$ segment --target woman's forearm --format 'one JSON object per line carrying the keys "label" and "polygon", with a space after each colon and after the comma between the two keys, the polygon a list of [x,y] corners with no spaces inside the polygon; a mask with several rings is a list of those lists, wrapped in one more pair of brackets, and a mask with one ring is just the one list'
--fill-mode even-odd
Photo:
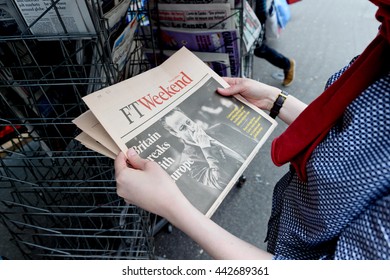
{"label": "woman's forearm", "polygon": [[286,99],[281,109],[280,110],[278,117],[282,120],[288,125],[292,123],[307,106],[308,105],[304,103],[298,99],[291,95],[289,95]]}
{"label": "woman's forearm", "polygon": [[196,242],[214,259],[272,259],[272,255],[244,241],[233,235],[218,225],[213,221],[206,217],[187,201],[180,201],[178,207],[171,207],[176,211],[170,214],[167,218],[171,223],[185,233]]}
{"label": "woman's forearm", "polygon": [[[281,108],[279,112],[278,117],[288,125],[292,123],[307,106],[308,105],[304,103],[295,97],[291,95],[288,95]],[[271,91],[269,93],[268,98],[270,101],[267,106],[268,111],[270,111],[279,94],[282,91],[274,86]]]}

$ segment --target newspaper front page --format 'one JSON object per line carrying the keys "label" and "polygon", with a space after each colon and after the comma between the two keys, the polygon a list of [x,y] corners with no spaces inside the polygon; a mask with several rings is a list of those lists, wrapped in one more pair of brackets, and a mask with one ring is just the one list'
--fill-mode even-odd
{"label": "newspaper front page", "polygon": [[35,35],[55,35],[71,33],[79,34],[94,33],[96,32],[85,0],[64,0],[55,2],[50,0],[36,0],[32,1],[20,0],[14,0],[19,10],[27,25],[31,25],[31,32]]}
{"label": "newspaper front page", "polygon": [[235,6],[235,0],[159,0],[159,3],[176,4],[203,4],[222,3],[229,3],[231,8],[233,9]]}
{"label": "newspaper front page", "polygon": [[261,24],[259,20],[250,5],[248,1],[245,1],[244,6],[243,18],[244,22],[243,29],[243,38],[242,36],[244,43],[246,52],[249,52],[250,49],[255,43],[257,41],[262,30]]}
{"label": "newspaper front page", "polygon": [[162,26],[178,28],[207,29],[211,28],[218,29],[234,29],[234,21],[231,15],[231,9],[230,4],[209,4],[205,5],[199,4],[168,4],[158,3],[159,17],[159,24]]}
{"label": "newspaper front page", "polygon": [[93,114],[120,149],[125,153],[131,146],[144,158],[158,162],[176,182],[179,188],[195,207],[210,217],[245,169],[276,126],[276,121],[260,110],[239,97],[224,97],[216,93],[217,87],[228,87],[227,83],[203,62],[186,48],[182,48],[161,65],[139,75],[88,95],[83,98]]}

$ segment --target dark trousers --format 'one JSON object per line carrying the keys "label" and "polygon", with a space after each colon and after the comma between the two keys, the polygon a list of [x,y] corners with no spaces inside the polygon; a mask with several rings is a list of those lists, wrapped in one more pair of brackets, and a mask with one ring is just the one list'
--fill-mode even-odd
{"label": "dark trousers", "polygon": [[259,47],[257,47],[254,51],[254,55],[260,58],[266,59],[267,61],[275,66],[284,70],[287,71],[290,69],[290,63],[289,59],[280,53],[273,49],[269,47],[264,43]]}

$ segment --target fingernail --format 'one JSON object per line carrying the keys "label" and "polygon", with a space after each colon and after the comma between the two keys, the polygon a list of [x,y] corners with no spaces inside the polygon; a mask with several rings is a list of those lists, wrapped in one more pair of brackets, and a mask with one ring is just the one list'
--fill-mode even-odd
{"label": "fingernail", "polygon": [[132,148],[131,147],[128,151],[128,156],[133,156],[137,155],[136,151]]}

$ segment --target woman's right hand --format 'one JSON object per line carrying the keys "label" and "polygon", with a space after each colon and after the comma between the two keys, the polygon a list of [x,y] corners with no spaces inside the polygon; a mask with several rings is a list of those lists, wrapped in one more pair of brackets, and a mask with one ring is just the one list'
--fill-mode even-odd
{"label": "woman's right hand", "polygon": [[234,78],[224,77],[224,80],[231,86],[228,88],[218,88],[217,91],[220,95],[229,96],[239,94],[245,98],[249,102],[261,109],[269,111],[272,107],[277,97],[281,90],[275,87],[256,81],[252,79],[242,78]]}
{"label": "woman's right hand", "polygon": [[[212,257],[216,259],[271,259],[273,256],[236,237],[213,222],[193,206],[184,196],[175,183],[164,169],[158,165],[158,163],[141,158],[133,149],[128,149],[126,158],[124,153],[120,152],[115,161],[115,172],[117,184],[117,191],[118,195],[124,198],[126,202],[131,203],[165,218],[195,241]],[[132,167],[128,167],[129,162]]]}
{"label": "woman's right hand", "polygon": [[133,149],[128,149],[126,158],[124,153],[120,152],[115,161],[115,173],[117,185],[117,194],[124,199],[128,203],[136,205],[148,211],[169,219],[171,214],[177,210],[175,208],[187,201],[173,180],[161,166],[157,163],[140,157]]}

